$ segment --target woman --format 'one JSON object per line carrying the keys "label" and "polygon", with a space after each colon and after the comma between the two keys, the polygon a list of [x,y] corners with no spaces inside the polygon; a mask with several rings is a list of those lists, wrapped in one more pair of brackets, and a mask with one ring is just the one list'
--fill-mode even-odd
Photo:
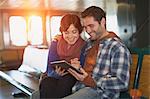
{"label": "woman", "polygon": [[[40,98],[61,98],[71,94],[73,85],[75,84],[76,80],[75,78],[63,69],[61,67],[57,67],[54,69],[51,67],[50,62],[58,60],[65,60],[70,63],[76,65],[74,64],[79,64],[74,62],[75,61],[79,59],[81,50],[85,42],[81,39],[80,34],[82,31],[82,27],[80,22],[80,18],[76,15],[71,14],[67,14],[61,19],[60,30],[60,31],[62,34],[61,36],[57,36],[54,41],[52,41],[51,45],[49,50],[48,63],[47,73],[48,77],[44,77],[40,84]],[[78,68],[79,68],[79,66],[75,67]]]}

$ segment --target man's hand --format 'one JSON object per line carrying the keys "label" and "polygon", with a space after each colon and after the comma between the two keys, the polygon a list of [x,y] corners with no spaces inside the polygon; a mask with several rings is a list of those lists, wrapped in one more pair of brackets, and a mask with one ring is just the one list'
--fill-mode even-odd
{"label": "man's hand", "polygon": [[56,66],[55,71],[58,75],[63,76],[67,74],[69,73],[64,70],[66,69],[62,69],[60,66]]}
{"label": "man's hand", "polygon": [[71,59],[71,64],[74,68],[78,69],[82,66],[80,66],[80,62],[78,58],[73,58],[75,59]]}
{"label": "man's hand", "polygon": [[88,73],[86,72],[85,71],[83,68],[80,68],[81,73],[82,73],[84,74],[80,74],[73,70],[74,69],[69,68],[68,71],[68,72],[74,76],[77,80],[82,81],[88,76]]}

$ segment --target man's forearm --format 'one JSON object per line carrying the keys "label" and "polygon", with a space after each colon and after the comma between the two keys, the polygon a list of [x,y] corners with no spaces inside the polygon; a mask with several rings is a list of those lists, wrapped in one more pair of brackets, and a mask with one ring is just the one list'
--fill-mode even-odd
{"label": "man's forearm", "polygon": [[86,86],[92,87],[96,87],[96,84],[93,78],[89,75],[82,81]]}

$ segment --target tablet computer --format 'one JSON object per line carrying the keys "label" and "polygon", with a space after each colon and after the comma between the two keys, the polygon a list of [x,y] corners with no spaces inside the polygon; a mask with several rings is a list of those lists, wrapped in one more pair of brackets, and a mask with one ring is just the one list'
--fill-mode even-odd
{"label": "tablet computer", "polygon": [[55,61],[51,62],[51,66],[54,68],[56,67],[54,66],[59,66],[64,69],[66,70],[70,68],[74,70],[78,73],[82,74],[80,70],[77,69],[72,66],[71,65],[71,64],[64,60],[59,60],[61,61]]}

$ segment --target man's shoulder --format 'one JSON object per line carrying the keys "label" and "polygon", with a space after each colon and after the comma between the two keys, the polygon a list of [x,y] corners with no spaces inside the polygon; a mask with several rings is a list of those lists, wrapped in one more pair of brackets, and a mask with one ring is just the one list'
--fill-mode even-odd
{"label": "man's shoulder", "polygon": [[111,47],[112,52],[119,52],[117,51],[127,53],[129,52],[129,50],[128,48],[123,41],[117,38],[112,38],[114,39],[110,40],[110,43],[109,43]]}
{"label": "man's shoulder", "polygon": [[126,49],[127,49],[126,45],[124,44],[122,40],[116,37],[112,38],[108,38],[108,39],[104,41],[103,46],[106,46],[112,49],[112,48],[117,50],[118,49],[123,49],[121,48]]}
{"label": "man's shoulder", "polygon": [[108,38],[104,40],[99,42],[101,44],[106,45],[110,45],[108,46],[113,45],[117,45],[115,44],[120,45],[122,42],[116,37],[112,37],[114,38]]}
{"label": "man's shoulder", "polygon": [[124,42],[119,38],[117,37],[112,37],[114,38],[109,38],[105,41],[109,44],[121,46],[125,46]]}

